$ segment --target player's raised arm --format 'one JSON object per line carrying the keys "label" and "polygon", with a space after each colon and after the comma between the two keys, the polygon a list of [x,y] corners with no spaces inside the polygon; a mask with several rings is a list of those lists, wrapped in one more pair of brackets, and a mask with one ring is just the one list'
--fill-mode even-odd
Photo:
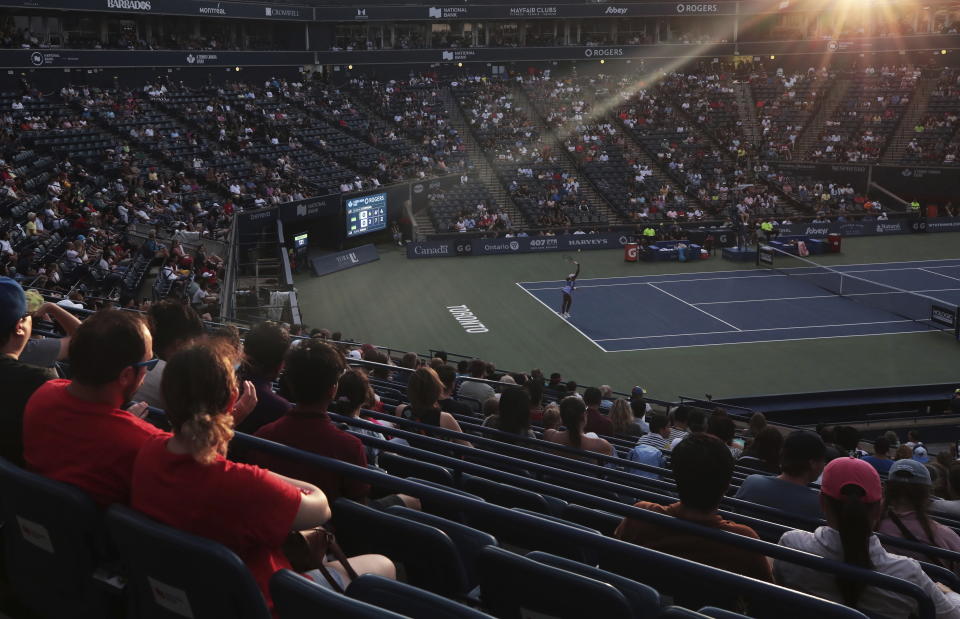
{"label": "player's raised arm", "polygon": [[576,271],[571,277],[571,281],[576,280],[580,272],[581,266],[579,262],[575,261],[574,260],[574,264],[577,266]]}

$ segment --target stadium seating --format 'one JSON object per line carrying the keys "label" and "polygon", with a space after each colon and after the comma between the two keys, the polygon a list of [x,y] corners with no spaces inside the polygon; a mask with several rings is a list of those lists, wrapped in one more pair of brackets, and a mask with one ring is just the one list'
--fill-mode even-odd
{"label": "stadium seating", "polygon": [[387,609],[346,596],[319,585],[290,570],[280,570],[271,577],[270,590],[280,619],[314,619],[319,616],[333,616],[348,619],[399,619],[404,616]]}
{"label": "stadium seating", "polygon": [[603,571],[573,562],[565,562],[558,566],[552,561],[558,558],[544,553],[532,553],[526,557],[501,549],[490,547],[480,553],[479,560],[481,599],[484,608],[496,616],[506,619],[518,618],[531,611],[554,617],[599,616],[629,619],[653,618],[659,615],[660,605],[659,595],[653,589]]}
{"label": "stadium seating", "polygon": [[137,619],[167,619],[178,616],[183,617],[237,619],[265,619],[271,616],[258,586],[244,564],[234,553],[217,543],[182,532],[154,521],[126,507],[115,505],[107,510],[106,527],[123,563],[127,580],[128,616]]}
{"label": "stadium seating", "polygon": [[0,458],[0,502],[4,523],[4,550],[7,573],[23,605],[46,619],[73,617],[93,619],[110,615],[110,601],[105,591],[95,584],[94,573],[98,566],[98,538],[101,520],[94,502],[83,492],[74,487],[26,471]]}

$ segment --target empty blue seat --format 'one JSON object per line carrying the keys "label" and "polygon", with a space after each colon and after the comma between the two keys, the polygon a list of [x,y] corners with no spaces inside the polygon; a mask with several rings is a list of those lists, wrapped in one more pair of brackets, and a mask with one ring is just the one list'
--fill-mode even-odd
{"label": "empty blue seat", "polygon": [[390,506],[386,511],[392,514],[429,525],[444,531],[450,538],[459,551],[461,561],[466,575],[468,586],[472,589],[477,584],[476,565],[478,553],[486,546],[499,546],[498,541],[492,535],[442,517],[401,506]]}
{"label": "empty blue seat", "polygon": [[430,592],[399,582],[375,575],[367,574],[360,577],[349,585],[346,593],[351,597],[414,619],[489,619],[488,615]]}
{"label": "empty blue seat", "polygon": [[716,619],[744,619],[745,615],[722,609],[713,607],[705,607],[700,609],[699,614]]}
{"label": "empty blue seat", "polygon": [[186,616],[195,619],[270,619],[266,602],[252,575],[239,557],[221,544],[168,527],[126,507],[114,505],[107,512],[107,528],[125,566],[128,580],[129,614],[130,619],[179,619]]}
{"label": "empty blue seat", "polygon": [[567,503],[552,497],[548,498],[541,494],[506,484],[466,474],[462,474],[460,486],[463,490],[482,497],[488,502],[511,508],[521,508],[543,514],[559,514]]}
{"label": "empty blue seat", "polygon": [[58,619],[63,617],[94,618],[106,616],[105,601],[94,586],[92,576],[97,562],[96,547],[100,518],[93,500],[78,488],[28,472],[0,457],[0,506],[5,524],[4,528],[7,574],[22,604],[43,618]]}
{"label": "empty blue seat", "polygon": [[483,608],[502,619],[518,619],[530,611],[560,618],[601,617],[608,619],[632,619],[640,617],[656,617],[659,612],[659,597],[651,590],[651,605],[634,608],[630,600],[612,584],[588,577],[498,548],[488,547],[479,556],[481,599]]}
{"label": "empty blue seat", "polygon": [[339,619],[401,619],[402,615],[390,611],[344,595],[322,586],[290,570],[280,570],[273,575],[270,582],[271,593],[279,619],[316,619],[320,617],[335,617]]}
{"label": "empty blue seat", "polygon": [[333,524],[337,533],[338,541],[348,555],[375,553],[383,554],[403,568],[407,581],[416,586],[449,597],[465,596],[470,589],[458,550],[447,534],[435,527],[371,508],[349,500],[341,498],[335,502],[333,512]]}
{"label": "empty blue seat", "polygon": [[[457,522],[466,522],[465,516],[462,510],[447,503],[433,499],[421,499],[423,510]],[[427,480],[416,478],[410,478],[409,480],[426,486],[467,497],[480,501],[484,501],[484,499],[478,496],[457,488],[450,487]]]}
{"label": "empty blue seat", "polygon": [[395,476],[407,478],[412,477],[431,481],[446,486],[454,486],[454,475],[449,469],[433,464],[398,455],[387,451],[382,451],[378,460],[379,466]]}
{"label": "empty blue seat", "polygon": [[648,609],[659,609],[661,602],[659,593],[650,587],[596,567],[547,553],[537,551],[526,554],[527,558],[583,576],[611,584],[625,596],[638,617],[651,616]]}
{"label": "empty blue seat", "polygon": [[573,523],[580,524],[599,531],[604,535],[611,536],[624,518],[615,514],[596,509],[589,508],[574,504],[569,504],[564,510],[561,516],[563,520]]}

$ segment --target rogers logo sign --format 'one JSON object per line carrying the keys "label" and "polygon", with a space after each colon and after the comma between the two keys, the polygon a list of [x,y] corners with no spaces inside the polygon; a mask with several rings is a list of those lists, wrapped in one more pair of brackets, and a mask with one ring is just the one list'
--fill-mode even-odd
{"label": "rogers logo sign", "polygon": [[150,0],[106,0],[106,7],[109,9],[115,9],[139,11],[151,11],[152,8]]}
{"label": "rogers logo sign", "polygon": [[585,48],[585,57],[606,57],[623,56],[625,51],[621,48]]}
{"label": "rogers logo sign", "polygon": [[681,3],[676,5],[676,12],[679,13],[689,12],[694,13],[711,13],[718,12],[719,8],[717,4],[683,4]]}

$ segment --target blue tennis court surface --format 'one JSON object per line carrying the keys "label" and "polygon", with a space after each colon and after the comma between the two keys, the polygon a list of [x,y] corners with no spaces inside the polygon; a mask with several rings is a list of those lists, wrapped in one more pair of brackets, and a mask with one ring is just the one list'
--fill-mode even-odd
{"label": "blue tennis court surface", "polygon": [[[931,331],[932,327],[831,293],[799,277],[786,275],[767,269],[634,276],[578,280],[569,324],[605,352],[614,352],[698,346],[921,332]],[[918,293],[960,306],[960,259],[832,266],[836,270],[864,279]],[[518,282],[520,287],[555,314],[560,308],[562,281]]]}

